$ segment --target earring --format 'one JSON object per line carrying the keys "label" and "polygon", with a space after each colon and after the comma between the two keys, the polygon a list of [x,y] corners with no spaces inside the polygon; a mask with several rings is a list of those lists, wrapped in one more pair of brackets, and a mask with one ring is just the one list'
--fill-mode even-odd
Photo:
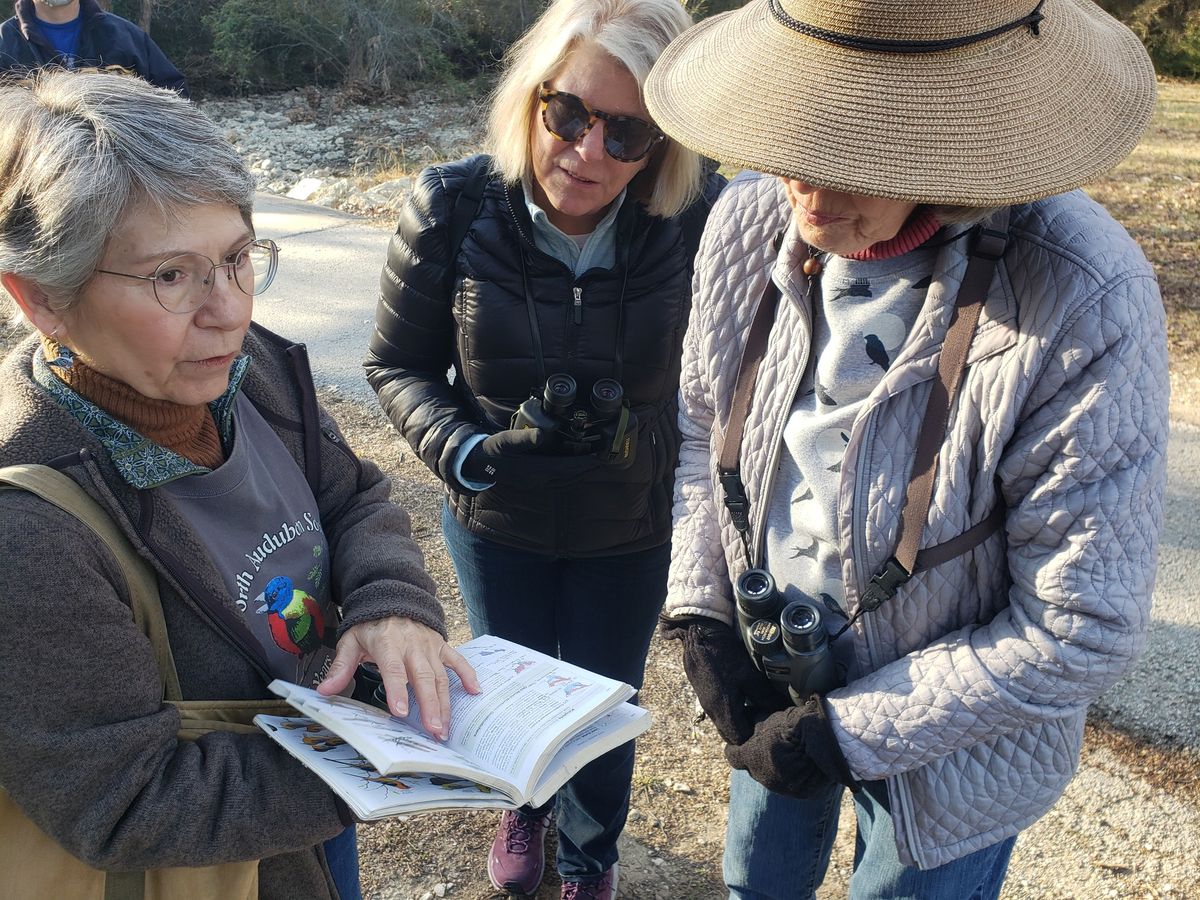
{"label": "earring", "polygon": [[58,351],[56,357],[51,360],[47,360],[47,364],[62,369],[70,369],[73,365],[74,359],[74,355],[70,349],[62,344],[57,344]]}

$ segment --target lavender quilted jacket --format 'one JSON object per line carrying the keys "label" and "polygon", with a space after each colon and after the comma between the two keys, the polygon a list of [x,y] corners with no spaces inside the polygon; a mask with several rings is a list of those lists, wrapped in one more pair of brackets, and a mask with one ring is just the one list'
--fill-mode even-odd
{"label": "lavender quilted jacket", "polygon": [[[983,520],[998,501],[1007,507],[1005,527],[974,550],[917,576],[879,610],[863,615],[850,633],[863,677],[827,695],[827,710],[847,761],[859,780],[887,780],[901,860],[930,869],[1009,837],[1041,817],[1059,796],[1077,767],[1087,705],[1126,671],[1143,646],[1155,573],[1165,474],[1168,388],[1164,312],[1153,271],[1125,231],[1081,191],[1011,208],[1009,245],[986,300],[944,446],[922,547],[944,542]],[[777,252],[772,240],[791,220],[777,179],[750,175],[730,184],[714,209],[697,261],[696,292],[684,352],[681,398],[682,445],[675,491],[673,552],[667,611],[733,620],[731,581],[746,567],[740,544],[722,502],[714,471],[746,331],[767,279],[773,276],[783,293],[750,411],[741,459],[757,559],[787,416],[808,359],[812,328],[798,268],[804,251],[790,228]],[[838,516],[846,596],[852,612],[871,574],[892,552],[919,426],[956,290],[966,268],[966,242],[960,239],[940,250],[927,300],[906,343],[855,422],[841,469]]]}

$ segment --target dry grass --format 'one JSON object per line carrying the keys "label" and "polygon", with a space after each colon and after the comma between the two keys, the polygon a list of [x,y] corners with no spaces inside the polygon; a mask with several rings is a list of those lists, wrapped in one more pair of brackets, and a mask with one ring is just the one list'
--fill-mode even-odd
{"label": "dry grass", "polygon": [[1173,416],[1200,423],[1200,83],[1162,80],[1159,85],[1159,101],[1150,129],[1128,160],[1109,175],[1089,187],[1089,192],[1120,221],[1140,244],[1157,271],[1168,317],[1168,337],[1171,359]]}

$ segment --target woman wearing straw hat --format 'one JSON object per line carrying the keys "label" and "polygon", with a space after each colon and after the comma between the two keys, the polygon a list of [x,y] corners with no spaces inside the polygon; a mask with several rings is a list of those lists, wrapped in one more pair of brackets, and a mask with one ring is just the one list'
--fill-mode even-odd
{"label": "woman wearing straw hat", "polygon": [[[853,789],[858,828],[852,897],[997,897],[1016,835],[1050,809],[1077,767],[1086,706],[1127,670],[1143,646],[1156,564],[1168,432],[1164,314],[1153,271],[1125,231],[1077,187],[1118,164],[1138,141],[1154,103],[1154,73],[1144,50],[1130,32],[1085,0],[920,0],[759,0],[689,30],[666,50],[647,81],[647,108],[667,134],[701,153],[758,172],[737,178],[717,203],[701,246],[682,377],[680,455],[666,633],[683,640],[685,668],[734,766],[724,869],[732,897],[811,897],[828,864],[843,787]],[[764,568],[783,597],[771,607],[768,582]]]}

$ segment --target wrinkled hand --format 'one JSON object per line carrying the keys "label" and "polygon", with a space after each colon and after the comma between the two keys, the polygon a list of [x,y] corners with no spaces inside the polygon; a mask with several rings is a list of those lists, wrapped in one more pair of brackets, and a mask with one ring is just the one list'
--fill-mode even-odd
{"label": "wrinkled hand", "polygon": [[438,632],[409,618],[392,617],[357,624],[345,632],[338,642],[334,659],[326,677],[317,688],[322,695],[340,694],[350,683],[360,663],[366,661],[375,662],[384,685],[390,712],[400,718],[409,713],[408,688],[410,684],[421,712],[422,725],[428,733],[443,740],[448,737],[450,714],[448,667],[457,674],[468,693],[479,694],[480,688],[474,669],[458,651],[449,646]]}
{"label": "wrinkled hand", "polygon": [[802,798],[810,798],[838,783],[857,790],[859,786],[849,769],[828,719],[820,695],[811,695],[804,704],[774,713],[759,723],[750,738],[740,745],[728,744],[725,749],[726,758],[733,768],[746,770],[756,781],[776,793]]}
{"label": "wrinkled hand", "polygon": [[490,435],[474,447],[462,462],[462,476],[472,482],[492,485],[521,483],[544,486],[567,485],[598,467],[601,463],[594,454],[575,456],[551,455],[557,444],[555,432],[542,428],[520,428],[506,430]]}
{"label": "wrinkled hand", "polygon": [[741,744],[753,734],[756,710],[759,714],[791,706],[786,694],[774,686],[755,666],[743,642],[734,629],[715,619],[693,617],[675,620],[663,617],[661,630],[664,637],[683,640],[683,661],[685,672],[705,713],[726,743]]}

